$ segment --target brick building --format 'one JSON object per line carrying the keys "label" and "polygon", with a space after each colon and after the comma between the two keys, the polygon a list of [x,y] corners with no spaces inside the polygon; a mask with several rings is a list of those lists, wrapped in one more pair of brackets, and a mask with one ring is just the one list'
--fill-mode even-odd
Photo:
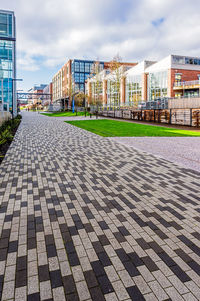
{"label": "brick building", "polygon": [[117,66],[113,66],[113,62],[105,62],[104,65],[104,70],[103,70],[87,80],[87,89],[86,87],[88,98],[88,102],[91,103],[91,99],[93,103],[94,103],[100,100],[104,104],[112,103],[116,105],[121,102],[125,102],[125,77],[127,72],[130,68],[135,67],[138,63],[119,62],[115,62]]}
{"label": "brick building", "polygon": [[[70,59],[54,76],[52,80],[53,103],[60,103],[62,108],[66,108],[71,105],[72,97],[72,93],[77,93],[82,92],[85,94],[86,91],[85,86],[85,82],[92,72],[92,67],[95,61],[93,60],[88,60]],[[104,62],[100,62],[101,71],[104,69]]]}
{"label": "brick building", "polygon": [[[96,62],[94,60],[90,60],[70,59],[54,76],[52,80],[52,85],[53,103],[60,103],[62,108],[66,108],[71,105],[72,100],[71,93],[77,93],[81,92],[85,94],[87,89],[86,86],[86,82],[89,77],[94,74],[94,66]],[[111,62],[107,62],[99,61],[98,64],[99,71],[108,70],[111,66]],[[118,64],[131,67],[136,65],[136,63],[130,63],[122,62]]]}
{"label": "brick building", "polygon": [[[102,103],[110,105],[136,105],[140,101],[148,101],[157,100],[163,98],[174,98],[185,97],[200,96],[200,58],[174,55],[170,55],[157,62],[153,61],[143,61],[136,65],[131,67],[126,64],[126,69],[122,73],[120,84],[120,92],[116,86],[116,80],[113,80],[113,74],[104,74],[102,78],[102,96]],[[95,77],[88,80],[88,84],[94,85]],[[92,89],[88,87],[88,91],[92,94]]]}

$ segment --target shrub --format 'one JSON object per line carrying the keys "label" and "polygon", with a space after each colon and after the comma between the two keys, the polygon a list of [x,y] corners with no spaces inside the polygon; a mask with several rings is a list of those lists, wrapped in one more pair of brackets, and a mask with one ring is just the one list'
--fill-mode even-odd
{"label": "shrub", "polygon": [[11,142],[13,138],[13,132],[18,126],[21,120],[21,115],[16,115],[18,116],[14,118],[6,121],[1,125],[0,130],[0,145],[2,145],[6,143],[7,142]]}

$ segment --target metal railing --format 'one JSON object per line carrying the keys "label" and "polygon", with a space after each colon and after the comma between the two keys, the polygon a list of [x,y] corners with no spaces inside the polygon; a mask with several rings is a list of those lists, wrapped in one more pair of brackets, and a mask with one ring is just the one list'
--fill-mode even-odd
{"label": "metal railing", "polygon": [[176,82],[174,83],[174,87],[186,86],[190,86],[199,85],[200,87],[200,81],[198,80],[192,80],[194,81],[190,81]]}
{"label": "metal railing", "polygon": [[160,98],[153,101],[140,101],[137,103],[122,103],[117,105],[115,104],[107,104],[95,106],[90,106],[90,110],[93,112],[101,110],[102,111],[122,110],[131,109],[137,110],[146,109],[168,109],[168,99],[170,98]]}

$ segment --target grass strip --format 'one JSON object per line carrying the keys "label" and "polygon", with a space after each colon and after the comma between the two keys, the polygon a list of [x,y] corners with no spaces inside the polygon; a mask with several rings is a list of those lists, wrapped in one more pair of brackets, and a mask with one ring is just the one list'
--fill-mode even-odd
{"label": "grass strip", "polygon": [[152,137],[156,136],[161,137],[200,137],[200,131],[180,130],[182,129],[170,128],[161,126],[157,126],[147,125],[129,122],[118,121],[116,120],[100,119],[100,120],[66,121],[68,123],[96,134],[105,137]]}

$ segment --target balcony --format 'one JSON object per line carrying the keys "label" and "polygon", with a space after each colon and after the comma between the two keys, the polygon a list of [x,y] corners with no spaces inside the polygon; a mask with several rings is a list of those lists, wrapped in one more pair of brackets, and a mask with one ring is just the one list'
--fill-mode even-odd
{"label": "balcony", "polygon": [[200,89],[200,80],[196,80],[192,81],[178,82],[176,82],[174,83],[173,90],[178,90],[193,89]]}

